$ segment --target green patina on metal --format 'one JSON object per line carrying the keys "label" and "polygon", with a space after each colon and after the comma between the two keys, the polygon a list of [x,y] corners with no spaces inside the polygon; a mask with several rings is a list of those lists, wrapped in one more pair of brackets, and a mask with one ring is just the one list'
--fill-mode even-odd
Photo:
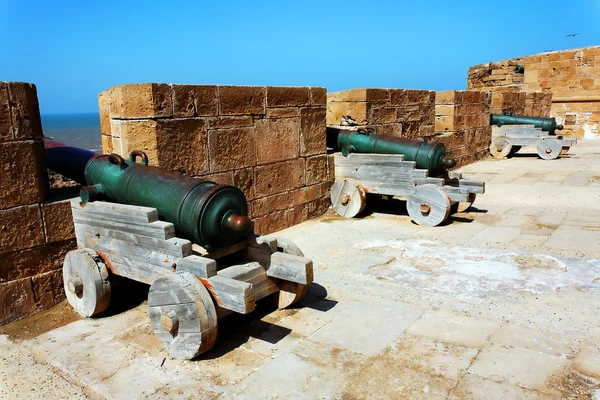
{"label": "green patina on metal", "polygon": [[446,156],[446,147],[441,143],[434,143],[417,140],[380,135],[373,129],[346,130],[327,127],[328,145],[329,146],[338,150],[345,156],[353,152],[360,153],[403,154],[406,161],[416,161],[416,168],[429,170],[432,175],[438,174],[443,172],[445,168],[453,168],[456,164],[455,159]]}
{"label": "green patina on metal", "polygon": [[525,72],[525,69],[523,65],[517,65],[516,67],[515,65],[514,71],[515,73],[522,74]]}
{"label": "green patina on metal", "polygon": [[[186,235],[195,242],[207,248],[222,248],[235,243],[240,237],[251,233],[252,225],[248,217],[248,206],[243,192],[233,186],[221,185],[208,181],[204,181],[160,168],[149,166],[146,154],[135,150],[127,160],[116,154],[102,155],[65,145],[57,146],[56,142],[45,140],[48,168],[65,176],[74,175],[73,163],[69,163],[68,156],[87,162],[77,163],[80,169],[85,164],[84,174],[85,186],[80,189],[81,201],[87,202],[106,197],[116,202],[127,204],[156,208],[161,218],[174,224],[175,228]],[[142,162],[135,162],[139,156]]]}
{"label": "green patina on metal", "polygon": [[503,125],[533,125],[537,128],[541,128],[544,131],[550,132],[550,134],[555,134],[555,130],[563,130],[563,125],[558,125],[555,118],[535,117],[515,115],[510,113],[504,114],[491,114],[491,125],[495,125],[499,127]]}

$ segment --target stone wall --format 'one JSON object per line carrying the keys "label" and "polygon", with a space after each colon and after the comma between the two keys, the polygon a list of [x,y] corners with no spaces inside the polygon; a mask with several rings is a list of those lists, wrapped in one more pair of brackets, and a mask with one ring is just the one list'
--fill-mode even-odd
{"label": "stone wall", "polygon": [[376,128],[378,133],[400,137],[429,139],[434,136],[435,102],[435,92],[423,90],[387,89],[367,89],[356,89],[327,93],[327,125],[337,125],[341,123],[342,117],[349,115],[355,120],[358,125],[368,125]]}
{"label": "stone wall", "polygon": [[448,155],[456,158],[458,167],[489,157],[488,149],[491,139],[490,112],[489,94],[481,91],[464,91],[452,90],[436,92],[435,105],[435,127],[436,135],[433,141],[442,142],[446,146]]}
{"label": "stone wall", "polygon": [[99,95],[103,149],[104,153],[115,152],[125,156],[137,149],[147,152],[151,164],[218,183],[235,185],[244,192],[249,202],[249,212],[258,234],[266,234],[286,228],[322,214],[329,208],[328,191],[332,183],[333,161],[327,157],[325,142],[325,115],[326,93],[324,88],[313,87],[216,86],[202,85],[132,84],[112,87]]}
{"label": "stone wall", "polygon": [[0,82],[0,325],[22,318],[35,312],[52,306],[64,298],[61,269],[64,256],[68,251],[75,248],[74,233],[70,209],[67,201],[59,200],[64,194],[49,190],[42,138],[42,130],[36,88],[32,84],[12,82]]}
{"label": "stone wall", "polygon": [[533,92],[511,91],[494,91],[490,92],[490,112],[494,114],[513,113],[519,115],[523,115],[539,117],[546,117],[550,116],[552,101],[552,93],[546,92]]}
{"label": "stone wall", "polygon": [[[600,136],[600,46],[544,53],[535,55],[479,65],[470,68],[468,74],[468,89],[501,91],[510,90],[520,90],[528,92],[539,91],[549,92],[553,94],[550,116],[556,117],[557,121],[565,125],[565,129],[561,132],[566,135],[572,135],[578,138],[587,137],[591,138]],[[516,65],[524,66],[524,74],[518,74],[513,70]]]}

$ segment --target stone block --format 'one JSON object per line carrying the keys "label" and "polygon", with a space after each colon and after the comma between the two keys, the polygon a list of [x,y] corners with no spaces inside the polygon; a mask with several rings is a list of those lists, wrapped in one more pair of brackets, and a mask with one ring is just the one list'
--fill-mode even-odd
{"label": "stone block", "polygon": [[8,83],[0,81],[0,143],[14,139],[12,128],[10,109],[9,95],[8,90]]}
{"label": "stone block", "polygon": [[209,164],[207,131],[205,121],[201,119],[165,119],[156,121],[156,141],[158,160],[158,165],[169,170],[175,171],[192,176],[205,174],[209,172]]}
{"label": "stone block", "polygon": [[237,187],[243,192],[248,202],[255,198],[254,189],[254,183],[253,176],[254,178],[253,168],[246,168],[242,169],[237,169],[233,171],[233,185]]}
{"label": "stone block", "polygon": [[174,116],[179,117],[214,116],[218,115],[218,101],[217,86],[212,85],[173,85],[173,102]]}
{"label": "stone block", "polygon": [[256,165],[256,155],[255,132],[254,128],[233,128],[229,129],[209,130],[208,135],[208,139],[210,159],[210,173],[243,168]]}
{"label": "stone block", "polygon": [[32,288],[35,297],[34,298],[36,302],[36,308],[41,309],[45,309],[55,305],[54,289],[52,280],[53,272],[49,272],[36,275],[31,278]]}
{"label": "stone block", "polygon": [[0,282],[16,280],[26,278],[42,273],[53,271],[62,267],[62,264],[67,252],[76,248],[75,240],[66,240],[68,241],[50,243],[22,250],[2,254],[2,261],[0,264]]}
{"label": "stone block", "polygon": [[274,212],[285,210],[294,206],[294,200],[295,190],[260,198],[252,202],[252,218],[262,217]]}
{"label": "stone block", "polygon": [[384,103],[389,101],[390,97],[390,93],[388,89],[356,88],[358,89],[353,89],[336,92],[327,93],[327,102],[382,102]]}
{"label": "stone block", "polygon": [[41,139],[43,135],[37,93],[35,85],[29,83],[17,82],[8,82],[7,87],[9,96],[11,120],[13,136],[16,140],[37,139]]}
{"label": "stone block", "polygon": [[256,132],[256,149],[257,163],[258,165],[297,158],[299,153],[300,127],[299,119],[295,118],[288,118],[284,119],[262,119],[255,122]]}
{"label": "stone block", "polygon": [[63,280],[62,268],[52,272],[52,280],[54,299],[56,304],[65,299],[65,296]]}
{"label": "stone block", "polygon": [[111,136],[111,128],[110,105],[110,95],[111,91],[109,90],[102,92],[98,95],[98,100],[100,119],[100,128],[102,135]]}
{"label": "stone block", "polygon": [[266,116],[268,118],[291,118],[300,117],[300,108],[296,107],[284,107],[280,108],[268,108]]}
{"label": "stone block", "polygon": [[268,215],[258,218],[254,220],[254,232],[260,235],[266,235],[286,228],[290,226],[290,210],[284,210],[280,211],[272,212]]}
{"label": "stone block", "polygon": [[41,204],[42,214],[44,225],[46,242],[49,243],[67,240],[75,238],[75,234],[71,208],[70,203],[70,199],[67,200],[53,201]]}
{"label": "stone block", "polygon": [[257,166],[254,171],[255,194],[257,198],[263,197],[299,188],[305,185],[305,160],[301,158],[295,160],[280,162],[272,164]]}
{"label": "stone block", "polygon": [[265,114],[266,92],[266,87],[248,86],[218,86],[219,106],[219,115],[256,115]]}
{"label": "stone block", "polygon": [[310,104],[312,105],[316,105],[325,106],[327,102],[327,93],[325,88],[323,87],[310,87]]}
{"label": "stone block", "polygon": [[307,203],[308,206],[307,215],[309,219],[315,218],[325,213],[331,205],[331,201],[329,197],[324,197]]}
{"label": "stone block", "polygon": [[460,97],[460,92],[455,90],[450,90],[446,91],[442,91],[436,92],[436,96],[435,103],[437,105],[445,105],[456,104],[461,102]]}
{"label": "stone block", "polygon": [[298,190],[294,192],[294,204],[301,204],[311,202],[328,196],[328,192],[332,184],[330,181],[322,183],[303,187]]}
{"label": "stone block", "polygon": [[308,204],[304,203],[306,204],[295,205],[291,210],[289,214],[289,222],[290,226],[297,225],[309,219],[308,213],[309,209]]}
{"label": "stone block", "polygon": [[224,129],[231,128],[250,127],[254,126],[253,116],[219,116],[221,117],[207,118],[206,119],[208,129]]}
{"label": "stone block", "polygon": [[20,250],[39,245],[44,243],[44,234],[40,206],[36,203],[35,205],[21,206],[8,209],[0,210],[0,246],[0,253]]}
{"label": "stone block", "polygon": [[142,84],[131,84],[119,85],[109,89],[110,93],[110,118],[132,119],[147,118],[168,117],[173,116],[173,93],[171,85],[167,84],[148,83]]}
{"label": "stone block", "polygon": [[45,162],[44,147],[42,141],[14,141],[12,142],[0,143],[0,209],[44,201],[48,193],[48,182],[47,171],[45,167]]}
{"label": "stone block", "polygon": [[391,123],[396,122],[397,118],[396,117],[396,107],[377,107],[373,106],[368,108],[368,124],[387,123]]}
{"label": "stone block", "polygon": [[267,107],[286,107],[293,106],[297,107],[310,105],[310,96],[309,87],[283,87],[269,86],[267,89]]}
{"label": "stone block", "polygon": [[327,154],[316,156],[306,158],[306,186],[324,182],[328,179],[327,158]]}
{"label": "stone block", "polygon": [[227,172],[222,172],[207,174],[200,177],[202,181],[210,181],[223,185],[233,185],[234,181],[233,180],[233,171],[225,171]]}
{"label": "stone block", "polygon": [[[136,150],[140,150],[144,152],[148,155],[149,165],[158,165],[159,161],[158,156],[157,131],[157,120],[148,119],[146,120],[111,120],[111,130],[116,134],[113,134],[113,151],[121,154],[124,158],[128,158],[131,151]],[[116,146],[115,137],[120,139],[120,146]]]}
{"label": "stone block", "polygon": [[342,117],[349,115],[360,125],[368,124],[368,116],[367,114],[368,104],[364,102],[328,102],[326,110],[326,124],[340,124],[342,120]]}
{"label": "stone block", "polygon": [[300,145],[300,156],[307,156],[326,153],[326,112],[325,108],[306,108],[301,110]]}
{"label": "stone block", "polygon": [[36,306],[35,297],[32,288],[31,280],[28,278],[15,281],[0,283],[0,309],[2,312],[0,315],[0,325],[22,318],[35,312],[36,310]]}

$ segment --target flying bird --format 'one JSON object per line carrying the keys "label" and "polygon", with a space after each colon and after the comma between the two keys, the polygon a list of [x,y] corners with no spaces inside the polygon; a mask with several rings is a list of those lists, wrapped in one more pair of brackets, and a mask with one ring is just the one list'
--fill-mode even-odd
{"label": "flying bird", "polygon": [[564,37],[576,37],[574,36],[579,35],[579,33],[571,33],[573,34],[569,34]]}

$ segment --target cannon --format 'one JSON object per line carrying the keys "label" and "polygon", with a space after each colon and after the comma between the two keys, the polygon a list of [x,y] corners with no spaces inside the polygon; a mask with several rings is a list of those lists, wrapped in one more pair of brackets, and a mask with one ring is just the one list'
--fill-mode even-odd
{"label": "cannon", "polygon": [[554,135],[556,130],[563,130],[563,125],[557,124],[556,119],[552,118],[539,117],[521,116],[510,113],[503,114],[491,114],[490,121],[490,125],[500,127],[504,125],[532,125],[536,128],[540,128],[543,132],[548,132],[552,135]]}
{"label": "cannon", "polygon": [[70,201],[78,249],[67,252],[63,265],[63,281],[67,300],[82,317],[99,315],[108,308],[111,298],[111,282],[118,276],[149,284],[148,301],[148,316],[154,332],[170,355],[182,359],[191,359],[211,349],[216,341],[219,320],[231,313],[247,314],[253,311],[258,300],[269,297],[282,309],[300,301],[313,279],[313,264],[293,242],[285,239],[254,235],[251,222],[247,216],[247,202],[242,192],[235,187],[206,182],[148,165],[148,156],[140,151],[133,151],[127,161],[116,154],[102,155],[45,139],[47,167],[86,185],[80,188],[80,197]]}
{"label": "cannon", "polygon": [[506,114],[492,114],[490,123],[493,127],[492,132],[492,140],[489,147],[490,154],[494,157],[499,159],[516,154],[525,146],[536,146],[538,156],[546,160],[555,159],[562,155],[566,154],[576,142],[576,139],[556,134],[557,130],[563,130],[563,126],[558,124],[555,118],[532,117],[526,116],[519,116],[508,113]]}
{"label": "cannon", "polygon": [[436,226],[442,223],[453,213],[464,211],[472,205],[477,194],[484,193],[485,187],[484,183],[465,179],[462,174],[446,170],[456,165],[456,160],[447,156],[444,144],[378,135],[374,129],[342,126],[328,126],[327,131],[327,146],[338,151],[334,154],[335,180],[330,196],[333,209],[338,215],[349,218],[357,216],[365,208],[367,194],[384,196],[388,198],[398,197],[406,200],[407,210],[411,219],[419,225]]}
{"label": "cannon", "polygon": [[431,173],[440,173],[446,168],[453,168],[456,164],[456,160],[447,156],[445,146],[441,143],[434,143],[417,140],[382,135],[378,135],[376,130],[372,129],[360,129],[352,130],[327,127],[327,146],[341,152],[345,156],[351,153],[403,154],[405,161],[414,161],[417,168],[426,169]]}

